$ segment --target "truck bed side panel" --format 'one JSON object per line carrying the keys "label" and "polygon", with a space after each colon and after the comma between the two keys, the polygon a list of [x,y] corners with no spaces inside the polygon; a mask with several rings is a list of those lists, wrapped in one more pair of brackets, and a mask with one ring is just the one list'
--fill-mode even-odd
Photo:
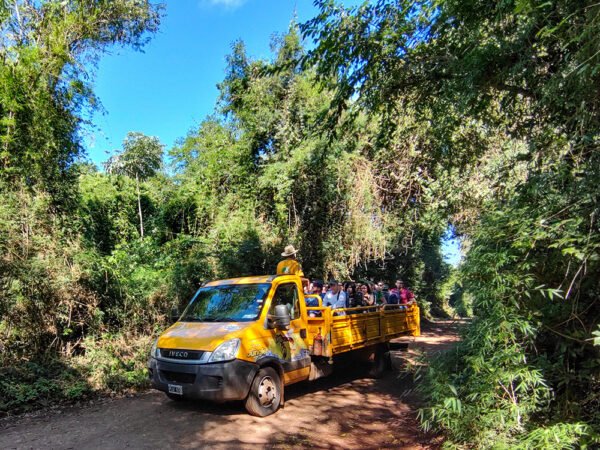
{"label": "truck bed side panel", "polygon": [[419,308],[415,305],[405,309],[389,309],[373,312],[347,311],[346,315],[333,316],[331,324],[331,335],[332,353],[337,354],[379,343],[386,342],[397,337],[405,335],[419,336]]}

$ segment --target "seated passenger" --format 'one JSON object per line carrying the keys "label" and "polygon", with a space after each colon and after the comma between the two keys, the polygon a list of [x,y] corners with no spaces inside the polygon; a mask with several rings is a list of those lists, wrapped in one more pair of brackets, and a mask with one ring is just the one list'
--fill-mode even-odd
{"label": "seated passenger", "polygon": [[356,283],[347,283],[346,289],[347,303],[347,307],[352,308],[358,307],[362,305],[362,294],[359,292],[357,292]]}
{"label": "seated passenger", "polygon": [[372,306],[376,303],[373,296],[368,285],[367,284],[363,284],[360,288],[362,295],[362,306]]}
{"label": "seated passenger", "polygon": [[396,282],[396,287],[391,290],[391,295],[395,295],[398,299],[397,303],[405,305],[414,302],[414,295],[409,289],[405,287],[403,281],[399,279]]}
{"label": "seated passenger", "polygon": [[382,305],[386,303],[386,299],[383,293],[383,289],[384,283],[381,281],[373,285],[373,290],[372,288],[373,296],[377,305]]}
{"label": "seated passenger", "polygon": [[323,299],[325,295],[325,293],[323,293],[323,282],[319,280],[313,280],[311,293],[317,295],[318,295]]}
{"label": "seated passenger", "polygon": [[[319,294],[309,294],[305,296],[305,302],[307,307],[319,307],[321,306],[321,302],[319,300],[320,296],[317,295]],[[322,314],[321,311],[317,311],[309,310],[308,312],[308,316],[311,317],[321,317]]]}
{"label": "seated passenger", "polygon": [[329,289],[325,295],[323,302],[323,306],[329,306],[332,310],[346,308],[346,294],[341,290],[340,285],[337,281],[333,280],[329,282]]}
{"label": "seated passenger", "polygon": [[399,304],[400,298],[398,294],[394,292],[391,292],[387,301],[387,304]]}

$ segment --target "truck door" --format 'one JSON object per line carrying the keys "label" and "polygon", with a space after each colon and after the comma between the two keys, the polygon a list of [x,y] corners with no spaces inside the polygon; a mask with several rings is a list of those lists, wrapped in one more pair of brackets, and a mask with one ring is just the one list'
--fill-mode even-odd
{"label": "truck door", "polygon": [[285,372],[284,378],[285,384],[307,377],[310,369],[310,355],[307,344],[306,324],[305,320],[302,316],[301,301],[297,283],[293,282],[279,284],[276,289],[271,305],[269,313],[273,313],[276,305],[285,305],[290,312],[291,322],[288,330],[273,330],[274,336],[275,351],[273,352],[279,356]]}

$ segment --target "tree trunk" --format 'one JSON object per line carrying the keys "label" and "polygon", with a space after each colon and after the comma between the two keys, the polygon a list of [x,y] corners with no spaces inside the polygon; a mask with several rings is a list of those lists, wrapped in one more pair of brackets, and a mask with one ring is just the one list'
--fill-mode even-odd
{"label": "tree trunk", "polygon": [[139,183],[139,178],[137,172],[136,175],[136,182],[137,192],[138,206],[138,210],[140,222],[140,237],[142,240],[144,236],[143,219],[141,204],[140,192]]}

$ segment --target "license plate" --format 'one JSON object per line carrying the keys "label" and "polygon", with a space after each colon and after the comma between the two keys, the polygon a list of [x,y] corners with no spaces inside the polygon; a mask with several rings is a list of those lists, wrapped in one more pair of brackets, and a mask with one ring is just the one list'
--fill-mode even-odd
{"label": "license plate", "polygon": [[178,385],[168,384],[168,392],[173,394],[182,395],[183,395],[182,388],[182,386]]}

